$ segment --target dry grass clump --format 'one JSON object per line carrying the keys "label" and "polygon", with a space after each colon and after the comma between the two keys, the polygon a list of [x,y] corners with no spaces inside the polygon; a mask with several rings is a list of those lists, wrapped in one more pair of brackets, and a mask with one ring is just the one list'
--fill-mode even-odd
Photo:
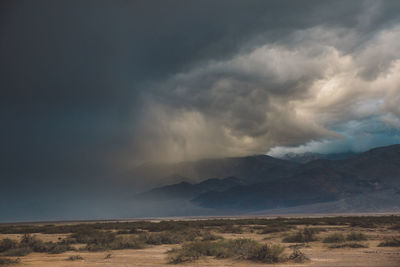
{"label": "dry grass clump", "polygon": [[324,243],[343,243],[347,241],[351,241],[349,242],[356,241],[363,241],[367,240],[367,236],[365,234],[358,232],[352,232],[346,235],[345,237],[342,233],[333,233],[329,235],[325,238],[323,240]]}
{"label": "dry grass clump", "polygon": [[9,239],[5,239],[0,242],[0,252],[7,256],[24,256],[32,252],[37,252],[53,254],[57,254],[62,253],[66,251],[73,250],[73,249],[70,245],[63,242],[44,242],[28,234],[24,234],[19,243],[15,241]]}
{"label": "dry grass clump", "polygon": [[115,233],[109,231],[105,231],[95,230],[88,228],[90,229],[84,229],[80,230],[75,233],[71,234],[71,238],[75,239],[77,243],[96,244],[103,244],[110,243],[114,241],[116,237]]}
{"label": "dry grass clump", "polygon": [[314,241],[318,240],[317,239],[316,234],[317,232],[318,231],[312,228],[305,227],[303,230],[299,230],[299,231],[293,234],[287,236],[281,241],[288,243],[306,243]]}
{"label": "dry grass clump", "polygon": [[18,247],[18,243],[15,241],[7,238],[0,241],[0,253],[7,251],[11,249],[17,248]]}
{"label": "dry grass clump", "polygon": [[72,255],[68,257],[67,260],[71,261],[84,260],[84,258],[82,256],[78,255]]}
{"label": "dry grass clump", "polygon": [[272,224],[274,225],[268,225],[263,228],[259,233],[262,234],[267,234],[279,232],[283,232],[288,231],[296,227],[288,225],[283,224],[281,225],[276,225]]}
{"label": "dry grass clump", "polygon": [[73,234],[72,237],[76,238],[78,242],[83,242],[87,244],[84,250],[95,251],[113,250],[126,249],[139,249],[143,248],[147,245],[177,244],[190,241],[194,241],[201,238],[204,240],[216,240],[222,238],[206,231],[202,231],[193,229],[185,229],[181,231],[144,232],[143,232],[138,235],[129,235],[117,236],[114,232],[95,231]]}
{"label": "dry grass clump", "polygon": [[118,236],[114,233],[109,231],[104,231],[88,229],[83,230],[78,232],[71,235],[71,238],[73,238],[79,243],[87,243],[83,250],[94,251],[117,250],[122,249],[140,249],[145,247],[143,240],[134,236]]}
{"label": "dry grass clump", "polygon": [[235,226],[231,224],[227,224],[229,225],[225,225],[221,227],[220,227],[219,231],[222,233],[230,233],[239,234],[243,233],[243,230],[241,226]]}
{"label": "dry grass clump", "polygon": [[346,239],[344,235],[340,233],[332,233],[323,239],[323,243],[341,243],[346,241]]}
{"label": "dry grass clump", "polygon": [[366,235],[362,233],[358,232],[353,232],[349,233],[346,237],[346,240],[349,241],[364,241],[368,239]]}
{"label": "dry grass clump", "polygon": [[208,231],[203,231],[201,235],[202,241],[213,241],[221,239],[225,239],[223,237],[212,233]]}
{"label": "dry grass clump", "polygon": [[368,248],[368,245],[366,244],[354,242],[349,242],[345,243],[335,244],[329,246],[329,248]]}
{"label": "dry grass clump", "polygon": [[292,253],[293,254],[289,255],[288,260],[297,263],[303,263],[309,261],[309,258],[302,252],[297,248],[295,248]]}
{"label": "dry grass clump", "polygon": [[400,231],[400,223],[396,224],[395,224],[389,227],[388,229],[392,230],[396,230]]}
{"label": "dry grass clump", "polygon": [[5,265],[9,265],[16,264],[20,262],[20,259],[18,259],[20,258],[16,259],[0,258],[0,266]]}
{"label": "dry grass clump", "polygon": [[201,232],[200,231],[192,230],[186,230],[182,231],[167,231],[152,233],[143,233],[139,235],[139,237],[144,243],[152,245],[171,244],[177,244],[182,243],[186,241],[194,241],[197,237],[201,236]]}
{"label": "dry grass clump", "polygon": [[84,250],[93,251],[120,250],[123,249],[141,249],[145,247],[145,245],[142,240],[136,237],[132,236],[124,236],[122,237],[115,237],[114,239],[110,240],[107,242],[91,242],[87,243],[86,247],[84,247]]}
{"label": "dry grass clump", "polygon": [[24,256],[29,254],[33,251],[29,248],[24,247],[18,248],[20,247],[16,248],[15,248],[8,250],[7,251],[3,253],[3,255],[8,256]]}
{"label": "dry grass clump", "polygon": [[237,239],[233,240],[219,240],[214,242],[210,241],[196,241],[182,245],[182,248],[172,250],[168,253],[172,254],[169,258],[169,262],[174,264],[193,261],[203,256],[213,256],[216,258],[232,258],[256,261],[267,263],[274,263],[283,262],[289,260],[283,254],[285,247],[280,245],[270,244],[263,245],[251,239]]}
{"label": "dry grass clump", "polygon": [[377,246],[381,247],[400,247],[400,237],[392,237],[390,238],[389,238],[382,242]]}

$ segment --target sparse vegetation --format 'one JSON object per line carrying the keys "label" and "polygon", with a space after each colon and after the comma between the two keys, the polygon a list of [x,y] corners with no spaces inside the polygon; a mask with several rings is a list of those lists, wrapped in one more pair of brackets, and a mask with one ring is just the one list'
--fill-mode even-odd
{"label": "sparse vegetation", "polygon": [[68,257],[67,260],[72,261],[83,260],[84,258],[82,256],[78,255],[72,255]]}
{"label": "sparse vegetation", "polygon": [[4,239],[0,242],[0,253],[8,250],[16,248],[18,245],[19,244],[15,241],[8,238]]}
{"label": "sparse vegetation", "polygon": [[87,243],[86,247],[84,247],[84,250],[93,251],[120,250],[121,249],[141,249],[145,247],[145,245],[142,240],[136,237],[128,236],[126,237],[117,237],[111,240],[107,240],[106,242],[91,242]]}
{"label": "sparse vegetation", "polygon": [[264,227],[259,233],[262,234],[267,234],[279,232],[283,232],[288,231],[294,228],[294,226],[287,225],[283,224],[284,225],[269,225]]}
{"label": "sparse vegetation", "polygon": [[8,225],[0,226],[0,234],[23,234],[27,233],[60,234],[65,234],[81,232],[93,230],[100,230],[104,231],[111,230],[122,231],[121,234],[129,233],[133,234],[142,231],[154,232],[171,231],[182,231],[189,228],[198,230],[210,227],[220,227],[230,225],[228,228],[235,226],[253,225],[268,226],[277,225],[281,226],[285,225],[289,226],[304,225],[304,226],[311,225],[315,226],[318,225],[338,225],[367,228],[388,225],[399,226],[400,216],[389,215],[391,216],[365,216],[361,217],[353,216],[323,217],[319,218],[315,217],[295,218],[286,218],[282,217],[273,219],[265,218],[225,219],[194,220],[176,221],[167,221],[155,222],[149,221],[90,223],[80,224],[58,225],[51,224],[45,225]]}
{"label": "sparse vegetation", "polygon": [[[0,233],[5,232],[20,233],[24,234],[20,240],[15,240],[8,238],[0,240],[0,256],[7,257],[23,257],[33,252],[56,254],[68,251],[108,251],[104,259],[113,262],[110,251],[125,249],[141,249],[153,246],[182,244],[181,248],[176,248],[170,251],[168,259],[171,263],[190,262],[204,256],[209,256],[218,259],[230,258],[234,259],[268,263],[287,262],[300,263],[305,262],[309,259],[299,249],[310,246],[309,242],[318,241],[317,234],[323,231],[328,234],[321,234],[322,242],[327,243],[328,248],[366,248],[368,244],[359,242],[369,240],[365,232],[398,230],[400,216],[388,216],[376,217],[369,217],[340,217],[318,218],[232,219],[223,219],[172,221],[151,222],[147,221],[93,223],[60,225],[22,225],[0,226]],[[269,242],[276,242],[277,236],[282,236],[282,241],[295,244],[287,244],[293,251],[289,254],[284,253],[285,247],[278,244],[265,244],[249,239],[250,233],[265,234],[263,238]],[[378,245],[382,247],[389,246],[400,247],[400,237],[391,237]],[[51,240],[57,241],[46,242],[28,233],[39,232],[45,234],[55,234]],[[247,238],[235,239],[229,239],[230,235],[223,235],[218,233],[231,234]],[[354,227],[364,228],[373,226],[380,228],[372,230],[354,229]],[[70,260],[79,260],[78,255],[72,255]]]}
{"label": "sparse vegetation", "polygon": [[334,244],[329,246],[329,248],[366,248],[369,246],[366,244],[354,242],[348,242],[346,243]]}
{"label": "sparse vegetation", "polygon": [[309,261],[309,258],[302,252],[297,248],[295,248],[292,253],[288,258],[288,260],[292,261],[296,263],[303,263]]}
{"label": "sparse vegetation", "polygon": [[19,248],[15,248],[8,250],[2,254],[6,255],[4,256],[23,256],[27,255],[33,251],[29,248],[25,247],[17,247]]}
{"label": "sparse vegetation", "polygon": [[39,252],[53,254],[57,254],[62,253],[69,250],[73,250],[73,248],[68,244],[61,242],[44,242],[28,234],[24,234],[19,243],[15,241],[9,239],[5,239],[1,241],[0,246],[0,252],[7,256],[23,256],[27,255],[32,252]]}
{"label": "sparse vegetation", "polygon": [[343,234],[339,233],[333,233],[329,235],[323,239],[323,243],[341,243],[346,241],[345,236]]}
{"label": "sparse vegetation", "polygon": [[358,232],[351,232],[346,236],[346,240],[349,241],[364,241],[368,239],[366,235],[362,233]]}
{"label": "sparse vegetation", "polygon": [[0,258],[0,266],[5,265],[9,265],[16,264],[20,262],[20,259],[19,258],[15,259],[4,258]]}
{"label": "sparse vegetation", "polygon": [[310,242],[315,241],[317,240],[316,235],[316,230],[312,228],[305,227],[304,229],[300,230],[293,234],[287,236],[281,241],[288,243],[306,243]]}
{"label": "sparse vegetation", "polygon": [[223,233],[230,233],[239,234],[243,233],[243,231],[242,227],[238,226],[234,226],[234,225],[229,224],[224,226],[223,225],[220,229],[220,232]]}
{"label": "sparse vegetation", "polygon": [[213,256],[216,258],[233,258],[264,262],[265,263],[276,263],[288,260],[283,254],[285,247],[276,244],[268,245],[270,244],[262,245],[255,241],[250,239],[236,239],[234,240],[220,240],[215,242],[209,241],[196,241],[189,243],[183,245],[181,249],[176,249],[169,252],[172,255],[168,258],[170,263],[178,263],[194,261],[195,260],[202,256]]}
{"label": "sparse vegetation", "polygon": [[400,237],[392,237],[390,238],[389,238],[382,242],[377,246],[381,247],[400,247]]}
{"label": "sparse vegetation", "polygon": [[205,241],[212,241],[220,239],[223,239],[223,237],[218,235],[216,235],[208,231],[206,231],[202,233],[202,240]]}
{"label": "sparse vegetation", "polygon": [[324,238],[323,241],[325,243],[343,243],[347,241],[363,241],[367,240],[367,236],[365,234],[358,232],[351,232],[345,236],[341,233],[333,233]]}
{"label": "sparse vegetation", "polygon": [[395,230],[400,231],[400,223],[396,224],[395,224],[389,227],[390,230]]}

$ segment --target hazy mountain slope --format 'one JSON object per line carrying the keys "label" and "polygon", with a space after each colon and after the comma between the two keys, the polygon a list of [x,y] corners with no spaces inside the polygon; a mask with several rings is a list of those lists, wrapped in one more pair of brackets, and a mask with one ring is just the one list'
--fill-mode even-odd
{"label": "hazy mountain slope", "polygon": [[266,181],[283,178],[291,175],[292,171],[298,166],[298,163],[274,158],[266,155],[231,158],[213,159],[207,159],[191,162],[185,162],[170,164],[162,164],[150,163],[142,165],[134,169],[130,175],[137,181],[145,181],[148,188],[157,187],[182,181],[181,177],[186,177],[186,182],[199,182],[214,177],[218,178],[237,177],[249,184],[257,182]]}
{"label": "hazy mountain slope", "polygon": [[295,206],[296,207],[289,207],[270,209],[256,211],[256,214],[278,214],[301,213],[305,214],[310,213],[317,213],[321,214],[328,213],[349,213],[353,212],[357,213],[364,212],[374,212],[378,213],[389,212],[400,212],[400,193],[396,190],[387,189],[389,190],[383,190],[371,193],[361,194],[329,202],[321,202],[312,204]]}
{"label": "hazy mountain slope", "polygon": [[193,202],[203,207],[222,209],[252,210],[263,209],[269,209],[281,207],[287,207],[339,200],[362,194],[379,193],[380,191],[392,188],[396,189],[399,184],[400,176],[400,145],[393,145],[395,146],[384,147],[371,150],[344,160],[317,160],[304,164],[293,170],[292,176],[288,178],[275,180],[268,182],[242,186],[237,186],[222,192],[208,192],[201,195],[194,199]]}
{"label": "hazy mountain slope", "polygon": [[197,184],[192,184],[187,182],[183,182],[166,186],[155,188],[149,191],[136,195],[134,199],[141,200],[154,200],[177,199],[191,199],[203,193],[210,192],[218,192],[227,190],[235,186],[239,186],[244,184],[240,179],[233,177],[229,177],[224,179],[220,179],[214,178],[206,180]]}

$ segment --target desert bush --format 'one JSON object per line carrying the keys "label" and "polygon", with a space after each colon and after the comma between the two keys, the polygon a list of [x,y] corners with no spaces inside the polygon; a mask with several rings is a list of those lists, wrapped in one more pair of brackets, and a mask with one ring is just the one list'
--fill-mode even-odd
{"label": "desert bush", "polygon": [[349,233],[346,237],[346,240],[349,241],[364,241],[368,239],[366,235],[362,233],[358,232],[353,232]]}
{"label": "desert bush", "polygon": [[303,252],[301,252],[298,248],[294,248],[292,253],[289,255],[288,260],[297,263],[303,263],[310,260],[309,259]]}
{"label": "desert bush", "polygon": [[141,249],[145,247],[145,244],[139,239],[135,237],[117,237],[117,238],[112,241],[113,242],[105,243],[88,243],[84,249],[84,250],[93,251],[102,251],[111,250],[132,249]]}
{"label": "desert bush", "polygon": [[220,232],[223,233],[232,233],[239,234],[243,233],[243,230],[241,226],[236,226],[229,224],[224,226],[223,225],[220,229]]}
{"label": "desert bush", "polygon": [[18,245],[16,241],[6,238],[7,239],[3,239],[0,243],[0,253],[17,247]]}
{"label": "desert bush", "polygon": [[67,260],[72,261],[81,260],[85,259],[81,256],[79,255],[72,255],[68,257]]}
{"label": "desert bush", "polygon": [[264,262],[265,263],[273,263],[282,262],[288,259],[283,254],[285,247],[278,245],[262,245],[255,241],[250,239],[237,239],[233,240],[219,240],[215,242],[209,241],[196,241],[189,243],[183,245],[181,249],[175,249],[168,252],[173,255],[169,257],[169,263],[177,263],[193,261],[202,256],[213,256],[216,258],[232,258],[241,259]]}
{"label": "desert bush", "polygon": [[16,259],[0,258],[0,266],[3,265],[9,265],[16,264],[20,262],[20,261],[19,257],[18,259]]}
{"label": "desert bush", "polygon": [[400,237],[392,237],[390,238],[389,238],[382,242],[377,246],[381,247],[400,247]]}
{"label": "desert bush", "polygon": [[144,233],[139,235],[139,237],[144,243],[152,245],[171,244],[178,244],[184,242],[185,238],[181,235],[168,232],[163,232],[159,233]]}
{"label": "desert bush", "polygon": [[329,235],[323,239],[323,243],[341,243],[346,241],[345,236],[343,234],[339,233],[333,233]]}
{"label": "desert bush", "polygon": [[126,249],[141,249],[145,247],[145,245],[142,241],[135,237],[117,237],[113,242],[109,244],[109,248],[113,250]]}
{"label": "desert bush", "polygon": [[23,249],[28,249],[34,252],[46,253],[53,254],[59,254],[67,251],[74,250],[70,245],[62,242],[54,243],[56,242],[44,242],[28,234],[24,234],[19,243],[18,248]]}
{"label": "desert bush", "polygon": [[24,256],[29,254],[33,251],[28,247],[17,247],[19,248],[15,248],[8,250],[5,252],[4,253],[5,256]]}
{"label": "desert bush", "polygon": [[202,240],[205,241],[212,241],[216,240],[223,239],[223,237],[218,235],[216,235],[208,231],[205,231],[201,233]]}
{"label": "desert bush", "polygon": [[116,237],[116,234],[112,232],[106,231],[102,231],[89,229],[86,229],[82,230],[72,234],[71,237],[75,239],[78,243],[95,244],[105,244],[110,243],[114,241]]}
{"label": "desert bush", "polygon": [[139,237],[144,243],[152,245],[171,244],[177,244],[182,243],[188,241],[193,241],[198,237],[202,236],[202,232],[200,230],[186,229],[187,230],[179,231],[167,231],[155,233],[143,233],[139,234]]}
{"label": "desert bush", "polygon": [[271,233],[280,232],[288,231],[294,228],[294,226],[282,225],[269,225],[267,226],[266,226],[258,233],[263,234],[267,234]]}
{"label": "desert bush", "polygon": [[271,244],[271,245],[266,244],[258,248],[257,247],[255,251],[249,251],[249,254],[245,256],[247,257],[244,259],[247,259],[255,261],[259,261],[265,263],[277,263],[286,261],[287,259],[283,254],[285,247],[280,245],[275,244]]}
{"label": "desert bush", "polygon": [[400,223],[396,224],[395,224],[389,227],[390,230],[396,230],[400,231]]}
{"label": "desert bush", "polygon": [[354,221],[350,223],[350,226],[353,227],[370,228],[377,228],[377,226],[376,222],[369,220],[365,221]]}
{"label": "desert bush", "polygon": [[299,230],[299,231],[293,234],[287,236],[282,240],[283,242],[292,243],[305,243],[315,241],[317,240],[316,236],[316,230],[306,227],[302,230]]}
{"label": "desert bush", "polygon": [[211,256],[217,254],[216,251],[217,247],[215,242],[207,241],[196,241],[189,243],[185,244],[179,249],[173,249],[167,252],[173,254],[169,258],[169,263],[175,264],[185,262],[190,262],[196,260],[202,256]]}
{"label": "desert bush", "polygon": [[369,245],[355,242],[348,242],[346,243],[334,244],[329,246],[329,248],[367,248],[368,246]]}

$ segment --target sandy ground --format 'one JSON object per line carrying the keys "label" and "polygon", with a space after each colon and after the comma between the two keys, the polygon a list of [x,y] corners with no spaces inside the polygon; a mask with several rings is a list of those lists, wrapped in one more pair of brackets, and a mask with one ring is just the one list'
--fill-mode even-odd
{"label": "sandy ground", "polygon": [[[55,266],[65,267],[92,266],[98,267],[103,266],[201,266],[313,266],[366,266],[371,267],[400,266],[400,248],[390,247],[380,247],[376,246],[386,237],[400,234],[395,231],[384,229],[360,229],[353,229],[354,230],[368,235],[369,240],[362,243],[368,244],[369,248],[350,248],[332,249],[320,241],[312,242],[307,246],[300,249],[310,258],[309,262],[301,264],[275,264],[277,265],[258,264],[253,262],[228,259],[215,259],[211,257],[205,257],[192,263],[175,265],[168,264],[166,252],[172,248],[181,246],[179,245],[169,245],[151,246],[145,249],[131,250],[120,250],[104,252],[84,252],[86,251],[73,252],[73,251],[55,255],[51,255],[43,253],[32,253],[24,257],[20,257],[21,263],[12,266],[42,266],[46,267]],[[219,234],[227,238],[250,238],[260,242],[279,243],[288,246],[292,244],[280,242],[284,234],[280,233],[266,234],[261,234],[245,232],[244,234]],[[326,226],[326,231],[319,234],[320,239],[329,234],[335,232],[341,232],[345,234],[351,230],[344,227],[330,226]],[[34,234],[40,239],[47,241],[57,241],[61,238],[65,238],[68,235]],[[19,239],[22,235],[0,235],[0,239],[6,238]],[[80,255],[84,260],[69,261],[68,257],[74,255]],[[106,258],[107,254],[111,254],[111,258]],[[291,249],[287,248],[287,253],[290,253]]]}

